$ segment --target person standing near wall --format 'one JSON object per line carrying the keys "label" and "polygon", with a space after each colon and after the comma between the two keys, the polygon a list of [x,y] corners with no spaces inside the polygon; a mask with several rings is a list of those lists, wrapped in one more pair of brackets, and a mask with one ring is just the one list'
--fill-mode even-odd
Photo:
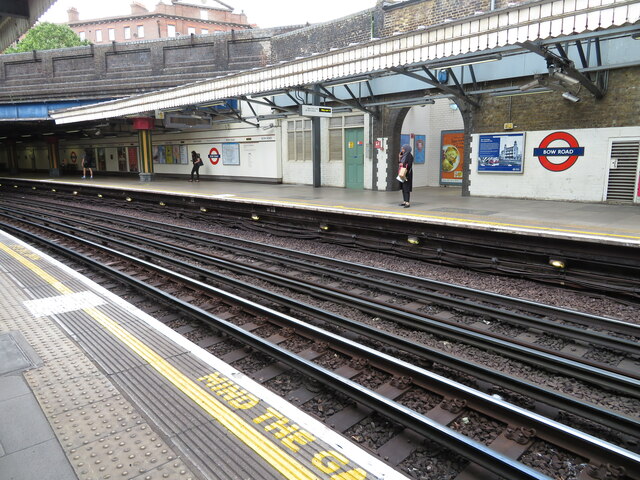
{"label": "person standing near wall", "polygon": [[93,179],[92,163],[92,159],[88,152],[85,150],[84,155],[83,153],[82,160],[83,174],[82,179],[86,179],[86,170],[89,170],[90,175],[90,179]]}
{"label": "person standing near wall", "polygon": [[414,159],[412,153],[412,146],[408,145],[403,145],[399,154],[399,169],[398,178],[400,182],[403,196],[403,203],[399,204],[405,208],[410,208],[410,193],[412,190],[412,180],[413,174],[412,170]]}
{"label": "person standing near wall", "polygon": [[202,165],[203,167],[203,162],[199,154],[192,150],[191,154],[192,158],[191,159],[193,165],[191,173],[191,177],[189,181],[192,182],[194,181],[194,173],[196,178],[195,181],[199,183],[199,169]]}

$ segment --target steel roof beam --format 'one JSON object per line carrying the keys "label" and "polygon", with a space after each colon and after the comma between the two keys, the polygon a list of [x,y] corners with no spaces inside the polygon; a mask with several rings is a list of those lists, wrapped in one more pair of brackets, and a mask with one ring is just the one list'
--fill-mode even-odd
{"label": "steel roof beam", "polygon": [[533,42],[527,41],[527,42],[517,43],[524,48],[543,57],[546,61],[549,68],[560,68],[562,72],[576,80],[593,94],[598,99],[602,99],[605,93],[601,87],[595,84],[585,75],[576,69],[573,62],[567,58],[555,54],[549,51],[547,47],[543,47]]}
{"label": "steel roof beam", "polygon": [[[392,67],[390,70],[396,73],[400,74],[419,80],[428,84],[443,92],[451,95],[457,98],[464,103],[472,106],[478,108],[480,103],[468,97],[461,88],[454,88],[447,85],[441,84],[429,70],[429,69],[423,66],[423,70],[432,78],[429,79],[414,72],[409,71],[403,68]],[[450,69],[446,70],[450,72]]]}

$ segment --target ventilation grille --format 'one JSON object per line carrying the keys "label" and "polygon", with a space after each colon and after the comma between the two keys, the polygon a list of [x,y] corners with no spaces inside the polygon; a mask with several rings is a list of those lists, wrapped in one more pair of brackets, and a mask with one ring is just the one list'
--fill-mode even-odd
{"label": "ventilation grille", "polygon": [[636,180],[638,165],[638,159],[640,151],[640,141],[613,142],[611,152],[611,167],[609,171],[607,194],[607,200],[629,203],[633,203],[636,184]]}

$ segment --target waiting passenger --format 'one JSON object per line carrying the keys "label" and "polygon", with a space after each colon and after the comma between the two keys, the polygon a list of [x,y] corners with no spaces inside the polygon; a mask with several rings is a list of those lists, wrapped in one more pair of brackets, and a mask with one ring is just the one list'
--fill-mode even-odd
{"label": "waiting passenger", "polygon": [[191,173],[191,177],[189,181],[192,182],[194,181],[194,173],[196,177],[195,181],[199,183],[199,169],[202,165],[203,167],[203,162],[200,156],[200,154],[198,154],[194,151],[191,152],[192,157],[191,162],[192,160],[193,165]]}
{"label": "waiting passenger", "polygon": [[86,179],[86,170],[89,170],[90,175],[90,179],[93,179],[92,163],[91,158],[87,155],[86,151],[83,155],[82,160],[83,174],[82,179]]}

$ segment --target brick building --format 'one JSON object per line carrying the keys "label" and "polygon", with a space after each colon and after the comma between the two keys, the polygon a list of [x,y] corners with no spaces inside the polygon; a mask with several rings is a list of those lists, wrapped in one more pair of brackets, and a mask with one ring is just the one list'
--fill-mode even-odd
{"label": "brick building", "polygon": [[206,34],[253,28],[247,22],[247,16],[243,13],[233,13],[233,8],[222,2],[215,0],[171,0],[169,4],[159,0],[154,11],[150,11],[143,5],[135,0],[131,4],[131,11],[129,15],[106,18],[86,20],[80,20],[78,10],[74,7],[68,10],[69,19],[68,24],[82,39],[86,39],[96,44],[165,38],[194,34]]}

